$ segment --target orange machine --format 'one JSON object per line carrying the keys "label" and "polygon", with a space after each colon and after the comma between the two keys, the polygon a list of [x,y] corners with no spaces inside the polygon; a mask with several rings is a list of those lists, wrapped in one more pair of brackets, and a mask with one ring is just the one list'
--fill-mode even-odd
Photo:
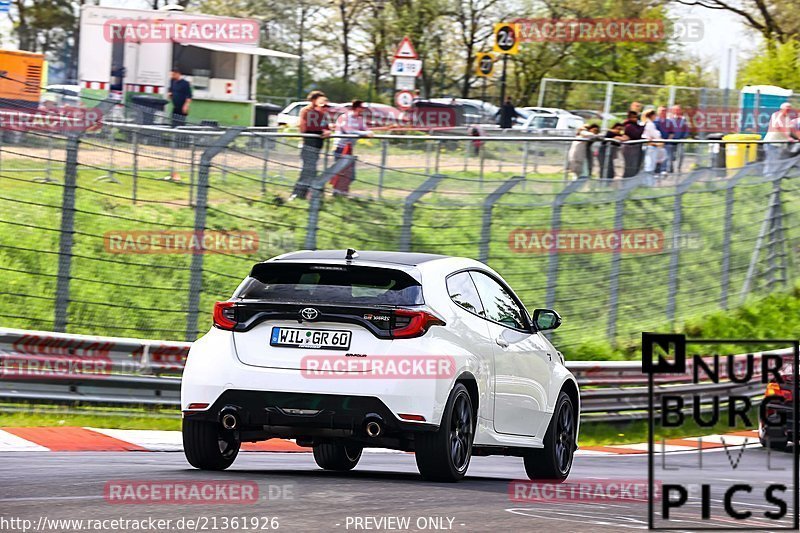
{"label": "orange machine", "polygon": [[44,55],[40,54],[22,51],[0,50],[0,104],[4,107],[37,107],[39,104],[44,74]]}

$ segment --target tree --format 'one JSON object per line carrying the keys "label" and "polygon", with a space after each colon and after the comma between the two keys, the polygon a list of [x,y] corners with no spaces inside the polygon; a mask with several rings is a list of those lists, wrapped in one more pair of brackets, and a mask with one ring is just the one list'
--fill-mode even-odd
{"label": "tree", "polygon": [[9,13],[19,44],[19,48],[26,51],[46,53],[54,49],[61,48],[72,36],[76,29],[77,18],[72,3],[68,0],[14,0],[16,15]]}
{"label": "tree", "polygon": [[800,12],[798,12],[796,0],[671,0],[675,3],[692,6],[700,6],[704,8],[721,11],[728,11],[740,17],[746,25],[760,32],[767,42],[785,43],[792,39],[800,37]]}
{"label": "tree", "polygon": [[783,43],[778,42],[766,43],[763,50],[748,61],[741,70],[739,78],[740,85],[755,85],[768,84],[790,89],[800,89],[800,40],[789,40]]}

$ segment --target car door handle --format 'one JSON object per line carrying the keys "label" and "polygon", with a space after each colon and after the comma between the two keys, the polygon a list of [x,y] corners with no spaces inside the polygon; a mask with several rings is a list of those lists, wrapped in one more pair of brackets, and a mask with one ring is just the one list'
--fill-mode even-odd
{"label": "car door handle", "polygon": [[509,342],[502,337],[503,336],[498,336],[496,339],[496,343],[501,347],[505,348],[509,346]]}

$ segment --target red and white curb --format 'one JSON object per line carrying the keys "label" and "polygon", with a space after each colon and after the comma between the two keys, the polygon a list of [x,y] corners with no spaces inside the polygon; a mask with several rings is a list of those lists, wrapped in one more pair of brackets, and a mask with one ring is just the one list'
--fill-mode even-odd
{"label": "red and white curb", "polygon": [[[173,452],[183,451],[181,431],[108,429],[83,427],[0,427],[0,452],[65,451],[108,451]],[[689,438],[677,438],[655,443],[655,452],[691,452],[699,449],[710,450],[758,444],[758,432],[753,430]],[[646,454],[648,450],[648,443],[609,446],[582,446],[576,453],[580,456],[600,455],[604,456]],[[311,452],[310,448],[298,446],[294,441],[283,439],[271,439],[263,442],[242,444],[242,450],[250,452]],[[390,450],[368,449],[364,451],[375,453],[405,453]]]}

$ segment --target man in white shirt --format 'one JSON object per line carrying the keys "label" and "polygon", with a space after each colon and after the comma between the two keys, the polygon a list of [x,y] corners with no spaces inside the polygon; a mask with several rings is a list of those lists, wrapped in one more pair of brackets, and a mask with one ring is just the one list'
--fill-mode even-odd
{"label": "man in white shirt", "polygon": [[787,147],[788,143],[797,141],[792,137],[793,125],[796,130],[796,123],[797,113],[794,111],[790,102],[784,102],[780,107],[780,109],[771,115],[768,130],[764,137],[764,141],[770,141],[770,144],[764,144],[765,152],[765,174],[770,175],[776,171],[777,163],[780,158],[782,150]]}

